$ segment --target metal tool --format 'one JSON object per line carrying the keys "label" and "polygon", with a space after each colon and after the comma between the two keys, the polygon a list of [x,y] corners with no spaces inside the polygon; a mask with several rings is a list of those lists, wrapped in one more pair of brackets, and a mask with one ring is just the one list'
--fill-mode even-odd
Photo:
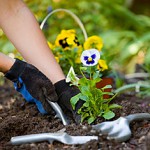
{"label": "metal tool", "polygon": [[49,103],[56,113],[56,118],[57,116],[60,120],[61,118],[61,120],[63,124],[64,125],[68,125],[69,123],[69,121],[65,115],[60,107],[56,102],[52,102],[47,99],[48,103]]}
{"label": "metal tool", "polygon": [[64,132],[65,133],[47,133],[35,134],[20,136],[12,137],[11,139],[11,143],[14,145],[16,145],[28,143],[38,142],[49,141],[47,142],[52,143],[54,141],[58,141],[62,143],[70,145],[75,144],[83,144],[89,141],[94,140],[98,140],[98,136],[71,136]]}
{"label": "metal tool", "polygon": [[114,121],[110,121],[101,123],[96,125],[93,125],[92,128],[93,129],[99,132],[100,131],[103,133],[101,134],[105,134],[109,135],[106,137],[109,139],[114,139],[116,141],[121,142],[126,141],[130,138],[132,133],[130,129],[129,124],[133,121],[139,120],[143,120],[145,119],[150,120],[150,114],[148,113],[135,113],[137,114],[133,114],[123,117],[121,117]]}

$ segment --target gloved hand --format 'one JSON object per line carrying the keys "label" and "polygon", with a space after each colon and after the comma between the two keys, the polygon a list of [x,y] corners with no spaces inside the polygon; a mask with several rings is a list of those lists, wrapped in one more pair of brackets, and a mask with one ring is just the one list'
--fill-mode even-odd
{"label": "gloved hand", "polygon": [[75,110],[73,110],[70,100],[71,98],[79,93],[80,93],[80,91],[77,87],[73,86],[70,86],[68,82],[67,84],[65,80],[62,80],[54,84],[56,92],[58,96],[58,103],[61,107],[64,112],[69,111],[69,112],[65,113],[67,115],[69,115],[69,113],[70,112],[70,116],[70,117],[74,119],[75,122],[79,124],[81,121],[81,116],[77,113],[79,108],[81,108],[82,104],[83,106],[84,101],[80,100],[78,101],[76,105]]}
{"label": "gloved hand", "polygon": [[32,65],[18,59],[17,58],[15,62],[13,65],[10,69],[5,75],[6,78],[14,82],[15,89],[22,94],[26,101],[29,102],[35,103],[40,113],[44,114],[51,113],[51,109],[52,110],[50,105],[47,101],[46,98],[50,101],[56,102],[58,99],[55,89],[51,81],[41,72],[35,67]]}

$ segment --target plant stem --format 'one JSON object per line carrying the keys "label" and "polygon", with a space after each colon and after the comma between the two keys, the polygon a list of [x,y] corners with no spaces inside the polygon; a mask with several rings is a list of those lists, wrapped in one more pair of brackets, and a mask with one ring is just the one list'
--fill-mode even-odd
{"label": "plant stem", "polygon": [[92,75],[91,69],[91,66],[89,67],[90,69],[90,80]]}
{"label": "plant stem", "polygon": [[80,71],[83,77],[86,78],[84,74],[81,69],[80,67]]}

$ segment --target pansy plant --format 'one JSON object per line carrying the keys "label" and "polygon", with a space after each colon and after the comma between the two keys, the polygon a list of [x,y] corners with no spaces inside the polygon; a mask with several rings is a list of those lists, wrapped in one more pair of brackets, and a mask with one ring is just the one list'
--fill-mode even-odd
{"label": "pansy plant", "polygon": [[[79,100],[83,100],[84,102],[83,106],[78,110],[78,112],[81,116],[81,121],[82,123],[85,119],[90,124],[96,120],[96,118],[100,117],[104,117],[106,119],[110,119],[114,117],[115,116],[115,112],[114,114],[113,109],[117,108],[121,108],[121,106],[116,104],[109,104],[115,96],[112,92],[105,92],[104,90],[108,88],[111,88],[111,85],[107,85],[99,90],[96,86],[96,84],[102,80],[100,77],[100,72],[103,70],[107,69],[107,65],[106,65],[105,61],[100,61],[100,53],[98,50],[94,49],[90,49],[88,50],[84,50],[81,55],[81,62],[83,63],[83,67],[80,67],[81,75],[82,73],[82,78],[78,79],[78,82],[74,82],[74,79],[76,79],[76,75],[75,75],[74,71],[72,71],[73,73],[68,77],[70,77],[69,81],[71,81],[73,85],[77,86],[79,88],[80,92],[80,93],[71,98],[71,103],[74,110],[76,105],[76,104]],[[105,99],[104,96],[106,94],[110,96],[110,98]],[[71,70],[73,69],[72,67]]]}

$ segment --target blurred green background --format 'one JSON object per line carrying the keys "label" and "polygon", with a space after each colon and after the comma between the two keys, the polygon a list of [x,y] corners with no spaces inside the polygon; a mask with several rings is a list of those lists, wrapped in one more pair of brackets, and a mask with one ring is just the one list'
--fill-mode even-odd
{"label": "blurred green background", "polygon": [[[146,63],[146,66],[150,66],[150,9],[150,0],[95,0],[91,1],[87,0],[75,0],[77,1],[69,0],[32,0],[24,0],[36,17],[40,25],[44,18],[49,12],[58,8],[64,8],[70,10],[78,16],[84,25],[87,32],[88,36],[94,35],[98,35],[102,37],[104,42],[104,46],[102,50],[105,55],[107,61],[112,68],[126,74],[134,72],[136,64],[141,64]],[[83,41],[84,40],[82,32],[77,23],[67,14],[63,12],[59,12],[54,14],[49,18],[47,23],[43,30],[46,37],[50,42],[54,42],[54,40],[59,32],[63,29],[76,29],[79,40]],[[10,55],[14,54],[19,58],[19,54],[8,40],[0,28],[0,52]]]}

